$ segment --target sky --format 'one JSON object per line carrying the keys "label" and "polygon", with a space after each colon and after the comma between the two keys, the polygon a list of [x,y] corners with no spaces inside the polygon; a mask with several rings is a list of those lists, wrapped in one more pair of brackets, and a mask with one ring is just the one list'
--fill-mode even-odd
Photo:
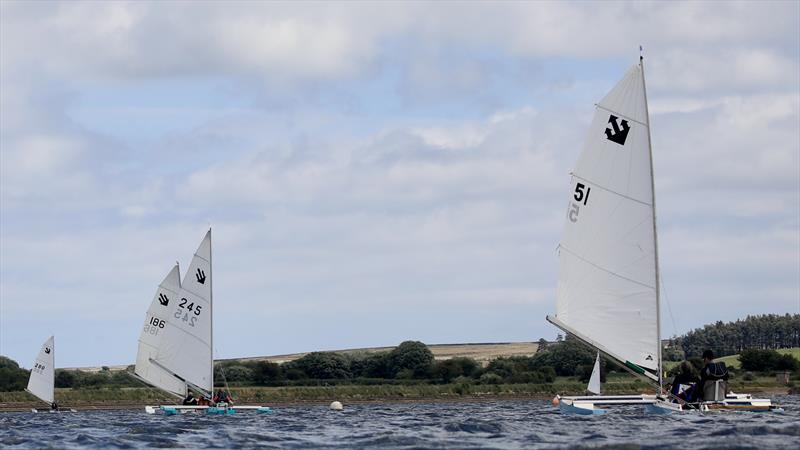
{"label": "sky", "polygon": [[29,367],[44,339],[55,334],[57,367],[132,364],[145,312],[159,283],[177,260],[184,269],[208,227],[213,228],[215,356],[225,358],[388,345],[411,339],[430,343],[534,341],[559,333],[544,317],[555,310],[557,255],[570,179],[596,103],[637,60],[643,45],[651,117],[662,286],[662,336],[668,337],[717,320],[730,321],[752,314],[800,312],[800,3],[796,2],[210,2],[0,2],[0,352]]}

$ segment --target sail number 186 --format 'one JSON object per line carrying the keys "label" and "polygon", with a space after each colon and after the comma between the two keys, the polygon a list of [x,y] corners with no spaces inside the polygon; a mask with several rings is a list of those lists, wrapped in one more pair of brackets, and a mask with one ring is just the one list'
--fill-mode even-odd
{"label": "sail number 186", "polygon": [[574,193],[573,198],[576,203],[571,203],[570,209],[568,215],[571,222],[577,222],[580,207],[579,203],[581,203],[585,206],[587,204],[591,189],[592,188],[588,187],[581,183],[577,183]]}

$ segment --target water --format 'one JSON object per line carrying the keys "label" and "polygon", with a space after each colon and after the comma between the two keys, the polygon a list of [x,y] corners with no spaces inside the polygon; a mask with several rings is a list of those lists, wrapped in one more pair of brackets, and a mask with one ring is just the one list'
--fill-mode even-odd
{"label": "water", "polygon": [[562,415],[546,401],[503,401],[466,403],[346,405],[343,412],[330,411],[326,407],[306,406],[277,408],[273,415],[245,413],[229,416],[184,415],[180,416],[147,415],[141,410],[83,412],[71,414],[0,413],[0,447],[5,448],[320,448],[538,448],[613,447],[665,449],[672,448],[720,448],[739,449],[800,448],[800,396],[781,396],[773,399],[786,407],[785,413],[729,413],[658,416],[644,415],[641,407],[631,407],[603,416],[586,417]]}

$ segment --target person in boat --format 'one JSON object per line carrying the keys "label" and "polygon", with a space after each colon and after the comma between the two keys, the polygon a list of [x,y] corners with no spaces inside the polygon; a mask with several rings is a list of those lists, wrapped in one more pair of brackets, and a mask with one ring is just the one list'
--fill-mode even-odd
{"label": "person in boat", "polygon": [[201,398],[197,401],[197,405],[202,406],[210,406],[211,404],[211,402],[209,398],[205,395],[204,395],[200,397]]}
{"label": "person in boat", "polygon": [[51,411],[57,411],[59,410],[59,406],[58,406],[57,402],[53,401],[50,406]]}
{"label": "person in boat", "polygon": [[232,405],[233,403],[232,399],[229,394],[225,391],[220,389],[215,396],[213,400],[215,404],[220,403],[225,403],[229,405]]}
{"label": "person in boat", "polygon": [[679,366],[677,375],[673,379],[671,383],[670,392],[674,397],[684,401],[691,401],[698,379],[696,370],[692,364],[687,361],[683,361]]}
{"label": "person in boat", "polygon": [[726,366],[724,362],[714,362],[714,354],[712,350],[705,350],[703,353],[703,358],[704,366],[700,374],[700,379],[695,389],[696,394],[695,399],[702,401],[704,394],[704,385],[709,381],[723,380],[727,381],[729,378],[729,374]]}
{"label": "person in boat", "polygon": [[183,405],[196,405],[198,404],[198,400],[194,397],[192,392],[190,391],[186,397],[183,401]]}

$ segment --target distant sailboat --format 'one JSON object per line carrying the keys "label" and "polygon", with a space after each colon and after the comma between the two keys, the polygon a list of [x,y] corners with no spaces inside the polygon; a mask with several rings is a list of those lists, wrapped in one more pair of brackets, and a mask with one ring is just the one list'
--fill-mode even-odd
{"label": "distant sailboat", "polygon": [[[660,325],[659,265],[650,127],[643,64],[641,58],[597,105],[585,145],[572,175],[562,240],[559,246],[559,274],[555,317],[548,316],[547,320],[635,374],[655,384],[660,397],[667,394],[663,391]],[[670,409],[674,404],[650,395],[610,396],[563,397],[559,403],[562,409],[581,414],[601,413],[594,405],[611,404],[667,404]],[[747,395],[716,402],[724,406],[752,406],[754,410],[769,406],[769,400],[752,399]],[[595,384],[590,383],[589,391],[600,394],[599,375]]]}
{"label": "distant sailboat", "polygon": [[54,336],[50,336],[43,344],[37,356],[31,371],[26,391],[30,393],[51,406],[55,403],[54,388]]}
{"label": "distant sailboat", "polygon": [[599,395],[601,394],[600,365],[600,353],[598,352],[587,388],[587,391],[594,394]]}
{"label": "distant sailboat", "polygon": [[[211,398],[214,385],[213,362],[213,309],[211,233],[210,228],[195,253],[184,279],[180,281],[179,265],[175,265],[160,284],[147,311],[144,325],[140,334],[138,351],[134,374],[142,380],[179,398],[183,399],[191,389]],[[177,413],[183,410],[203,409],[211,413],[231,413],[238,409],[254,409],[265,412],[270,408],[254,406],[225,407],[223,411],[205,406],[171,406],[146,407],[147,413],[154,413],[159,409],[167,413]]]}

